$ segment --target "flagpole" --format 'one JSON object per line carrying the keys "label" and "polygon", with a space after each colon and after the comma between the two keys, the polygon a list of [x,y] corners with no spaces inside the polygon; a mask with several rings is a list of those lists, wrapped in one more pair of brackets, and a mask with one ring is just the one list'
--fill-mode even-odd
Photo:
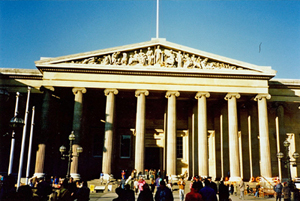
{"label": "flagpole", "polygon": [[29,141],[28,156],[27,164],[26,173],[26,185],[30,184],[29,183],[29,179],[30,167],[31,153],[32,149],[33,133],[34,124],[35,112],[35,106],[33,106],[32,109],[32,118],[31,122],[30,137]]}
{"label": "flagpole", "polygon": [[157,0],[157,9],[156,24],[156,38],[159,38],[159,0]]}
{"label": "flagpole", "polygon": [[28,87],[28,92],[27,96],[26,109],[25,113],[24,122],[22,138],[21,150],[20,155],[19,168],[17,182],[17,189],[19,189],[21,181],[22,171],[23,163],[24,153],[26,137],[27,120],[29,111],[28,111],[30,96],[31,87]]}

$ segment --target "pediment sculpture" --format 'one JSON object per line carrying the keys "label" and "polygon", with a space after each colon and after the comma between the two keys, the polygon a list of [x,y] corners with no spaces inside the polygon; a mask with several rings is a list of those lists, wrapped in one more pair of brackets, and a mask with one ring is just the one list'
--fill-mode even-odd
{"label": "pediment sculpture", "polygon": [[222,69],[239,70],[244,68],[239,67],[218,61],[202,56],[180,51],[181,50],[174,50],[162,47],[158,45],[139,49],[140,50],[134,50],[121,52],[121,51],[114,52],[110,54],[106,54],[97,56],[93,56],[88,58],[69,61],[66,63],[89,64],[111,65],[126,66],[150,66],[159,67],[174,68],[197,69]]}

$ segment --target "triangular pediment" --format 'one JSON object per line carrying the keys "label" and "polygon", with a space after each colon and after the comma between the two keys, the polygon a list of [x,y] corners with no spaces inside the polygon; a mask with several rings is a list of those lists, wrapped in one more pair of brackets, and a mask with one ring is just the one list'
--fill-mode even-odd
{"label": "triangular pediment", "polygon": [[77,54],[53,58],[48,58],[36,61],[36,65],[38,68],[42,66],[60,66],[62,65],[66,67],[93,67],[97,68],[106,67],[127,69],[138,68],[144,68],[150,71],[153,70],[162,70],[166,69],[182,71],[193,71],[201,73],[202,72],[220,72],[234,73],[234,71],[238,71],[240,75],[243,70],[243,74],[257,74],[261,75],[264,74],[271,77],[275,76],[276,72],[269,67],[263,67],[235,60],[198,50],[169,42],[164,39],[152,39],[151,41],[129,45]]}

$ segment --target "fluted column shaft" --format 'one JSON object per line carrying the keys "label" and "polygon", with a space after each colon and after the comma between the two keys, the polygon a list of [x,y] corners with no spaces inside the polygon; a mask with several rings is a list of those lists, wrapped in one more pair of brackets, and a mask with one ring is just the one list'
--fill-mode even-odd
{"label": "fluted column shaft", "polygon": [[199,175],[204,176],[209,176],[208,159],[208,146],[207,125],[207,109],[206,98],[210,97],[210,94],[207,92],[198,92],[195,97],[198,101],[198,152],[199,160],[198,158],[199,166]]}
{"label": "fluted column shaft", "polygon": [[137,103],[136,122],[136,133],[135,152],[135,169],[139,172],[144,172],[144,168],[145,150],[145,122],[146,106],[145,108],[146,100],[146,96],[150,93],[146,90],[138,90],[134,93],[137,98]]}
{"label": "fluted column shaft", "polygon": [[80,179],[80,175],[78,173],[78,164],[77,147],[79,147],[81,131],[82,119],[83,98],[83,94],[86,93],[86,89],[84,88],[73,88],[72,91],[74,95],[74,105],[73,120],[73,124],[72,131],[73,129],[75,135],[75,139],[74,143],[72,147],[73,152],[73,156],[71,164],[70,173],[71,177],[73,177],[76,181],[76,179]]}
{"label": "fluted column shaft", "polygon": [[115,95],[119,93],[117,89],[105,89],[105,91],[104,92],[107,98],[106,101],[106,111],[105,116],[106,114],[105,127],[105,135],[104,142],[103,153],[102,170],[105,175],[109,175],[111,174],[112,160],[113,154],[112,156],[113,145],[113,141],[114,121],[114,111],[115,99]]}
{"label": "fluted column shaft", "polygon": [[229,145],[229,151],[230,171],[230,180],[235,181],[239,181],[240,175],[240,164],[239,151],[238,130],[237,106],[237,99],[240,98],[240,94],[236,93],[229,93],[225,96],[225,100],[229,101],[228,102],[228,125]]}
{"label": "fluted column shaft", "polygon": [[255,97],[255,102],[256,100],[258,104],[258,108],[259,128],[260,150],[260,161],[261,175],[267,178],[271,178],[272,177],[271,164],[270,145],[269,134],[268,124],[267,103],[267,99],[269,99],[272,97],[268,94],[260,94]]}
{"label": "fluted column shaft", "polygon": [[176,160],[177,156],[176,151],[176,130],[177,132],[176,125],[176,98],[181,94],[177,91],[168,91],[165,97],[168,98],[167,120],[167,175],[171,176],[172,175],[176,175]]}

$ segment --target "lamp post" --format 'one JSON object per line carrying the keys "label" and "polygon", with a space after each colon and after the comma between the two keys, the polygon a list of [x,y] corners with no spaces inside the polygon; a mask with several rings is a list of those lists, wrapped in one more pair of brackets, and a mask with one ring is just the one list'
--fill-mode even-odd
{"label": "lamp post", "polygon": [[16,92],[16,101],[15,106],[14,117],[10,120],[9,125],[13,128],[11,142],[10,158],[9,163],[8,174],[9,176],[12,172],[13,163],[14,157],[15,137],[15,128],[22,127],[24,124],[24,120],[22,118],[18,117],[19,112],[18,111],[18,106],[20,93],[18,92]]}
{"label": "lamp post", "polygon": [[77,150],[76,150],[78,154],[77,155],[73,155],[73,151],[72,149],[73,143],[75,140],[75,135],[73,130],[69,136],[69,142],[70,140],[69,144],[70,148],[69,149],[68,154],[66,154],[66,150],[67,150],[65,146],[62,145],[59,149],[60,152],[62,157],[60,158],[63,160],[65,160],[67,156],[68,158],[68,166],[66,178],[69,179],[70,177],[70,168],[72,160],[72,159],[74,156],[76,157],[80,156],[78,155],[83,152],[83,148],[79,146],[78,148],[77,146]]}
{"label": "lamp post", "polygon": [[[290,184],[291,178],[291,174],[290,165],[291,163],[295,163],[296,161],[292,161],[289,155],[289,150],[290,142],[287,140],[286,139],[283,143],[284,147],[285,147],[286,155],[286,160],[284,161],[285,167],[286,169],[287,167],[288,173],[288,180]],[[299,153],[295,152],[294,152],[292,156],[295,160],[297,160],[299,157]],[[284,155],[282,152],[278,152],[277,155],[278,158],[281,159],[285,156]]]}

